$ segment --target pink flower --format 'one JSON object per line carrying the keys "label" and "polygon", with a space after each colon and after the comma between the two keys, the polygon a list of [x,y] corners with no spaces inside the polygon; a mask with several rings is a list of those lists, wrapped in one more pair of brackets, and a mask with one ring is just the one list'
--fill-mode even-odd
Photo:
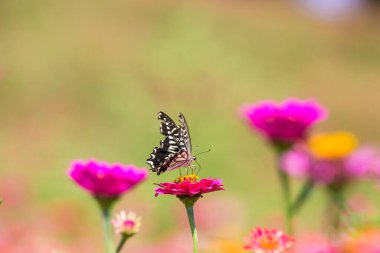
{"label": "pink flower", "polygon": [[122,234],[123,236],[127,236],[129,237],[139,232],[140,231],[141,223],[141,217],[137,216],[136,214],[132,212],[127,213],[124,211],[119,212],[116,217],[111,221],[114,227],[116,234]]}
{"label": "pink flower", "polygon": [[282,231],[274,229],[266,229],[256,228],[251,231],[249,236],[246,240],[246,245],[245,243],[244,249],[251,250],[256,253],[279,253],[284,252],[288,249],[291,248],[295,241],[292,237],[285,235]]}
{"label": "pink flower", "polygon": [[218,179],[208,178],[201,179],[200,181],[197,181],[197,176],[193,175],[178,178],[175,182],[167,182],[158,184],[158,186],[155,190],[156,194],[154,195],[157,196],[161,194],[165,194],[174,195],[178,197],[193,197],[202,196],[202,194],[211,192],[216,191],[223,190],[222,180]]}
{"label": "pink flower", "polygon": [[307,151],[302,147],[297,145],[297,146],[283,154],[280,159],[280,167],[288,174],[292,176],[299,177],[306,177],[309,175],[312,162],[312,158]]}
{"label": "pink flower", "polygon": [[373,148],[364,147],[357,149],[343,157],[335,158],[327,158],[317,157],[304,146],[297,146],[283,154],[280,161],[282,170],[283,170],[288,174],[292,176],[298,176],[312,178],[316,183],[323,184],[332,184],[340,182],[345,182],[365,177],[372,174],[377,175],[376,171],[380,172],[380,152]]}
{"label": "pink flower", "polygon": [[327,114],[326,110],[315,101],[311,100],[289,99],[279,104],[272,101],[263,101],[257,104],[246,106],[243,110],[243,114],[250,122],[252,126],[270,140],[276,142],[283,142],[292,143],[306,137],[307,132],[312,125],[326,118]]}
{"label": "pink flower", "polygon": [[365,146],[358,149],[354,152],[351,155],[345,162],[345,165],[347,169],[347,173],[353,176],[362,176],[368,174],[372,174],[376,176],[380,176],[380,152],[377,148],[369,146]]}
{"label": "pink flower", "polygon": [[149,172],[145,169],[139,169],[132,165],[112,164],[105,162],[100,162],[92,159],[87,161],[75,161],[73,162],[69,171],[69,176],[82,188],[97,197],[117,197],[126,192],[147,178]]}

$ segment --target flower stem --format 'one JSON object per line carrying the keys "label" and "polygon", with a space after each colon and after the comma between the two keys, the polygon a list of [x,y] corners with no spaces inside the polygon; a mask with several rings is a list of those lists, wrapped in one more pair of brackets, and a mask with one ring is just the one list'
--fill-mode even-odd
{"label": "flower stem", "polygon": [[292,235],[293,231],[292,222],[291,203],[290,188],[289,178],[287,174],[283,172],[280,168],[278,168],[278,172],[284,200],[284,207],[286,231],[289,235]]}
{"label": "flower stem", "polygon": [[114,252],[114,248],[112,235],[112,231],[110,223],[111,209],[107,208],[102,210],[103,222],[103,229],[105,248],[105,252],[108,253],[112,253]]}
{"label": "flower stem", "polygon": [[335,188],[330,187],[328,190],[329,197],[330,199],[327,212],[328,212],[328,222],[331,227],[329,233],[331,238],[336,239],[339,235],[344,225],[344,214],[348,211],[347,208],[344,197],[344,189],[339,187],[335,187]]}
{"label": "flower stem", "polygon": [[189,205],[191,206],[186,206],[186,209],[190,226],[193,240],[193,252],[196,253],[198,252],[198,237],[195,223],[194,212],[193,205]]}
{"label": "flower stem", "polygon": [[125,243],[129,237],[130,236],[127,236],[123,235],[122,238],[121,238],[116,250],[116,253],[119,253],[123,247]]}
{"label": "flower stem", "polygon": [[311,180],[309,180],[305,182],[296,199],[292,205],[291,208],[291,215],[294,216],[299,211],[306,201],[310,195],[310,194],[314,188],[314,182]]}
{"label": "flower stem", "polygon": [[283,195],[284,203],[285,223],[286,231],[289,235],[293,235],[292,216],[291,190],[290,185],[289,176],[282,170],[280,161],[282,156],[285,152],[291,148],[291,144],[285,143],[274,143],[273,147],[274,147],[277,157],[277,172],[279,179]]}
{"label": "flower stem", "polygon": [[117,201],[118,197],[105,197],[95,196],[95,200],[96,200],[100,208],[102,213],[103,225],[103,232],[105,248],[105,252],[108,253],[114,253],[114,245],[112,233],[111,220],[110,222],[111,217],[111,213],[112,207],[116,201]]}

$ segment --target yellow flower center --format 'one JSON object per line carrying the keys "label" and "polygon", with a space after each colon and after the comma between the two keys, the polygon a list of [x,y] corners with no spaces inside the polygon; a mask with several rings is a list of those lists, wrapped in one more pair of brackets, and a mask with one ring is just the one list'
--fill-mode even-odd
{"label": "yellow flower center", "polygon": [[194,174],[192,174],[188,175],[179,177],[174,180],[175,183],[180,183],[186,181],[192,182],[196,182],[198,178],[198,176]]}
{"label": "yellow flower center", "polygon": [[278,248],[279,246],[279,242],[271,237],[265,237],[259,242],[259,246],[261,249],[268,250],[274,250]]}
{"label": "yellow flower center", "polygon": [[358,145],[358,141],[356,137],[352,134],[348,132],[341,131],[341,132],[328,133],[315,135],[311,137],[308,141],[308,145],[310,150],[316,157],[330,159],[335,159],[342,158],[350,154]]}

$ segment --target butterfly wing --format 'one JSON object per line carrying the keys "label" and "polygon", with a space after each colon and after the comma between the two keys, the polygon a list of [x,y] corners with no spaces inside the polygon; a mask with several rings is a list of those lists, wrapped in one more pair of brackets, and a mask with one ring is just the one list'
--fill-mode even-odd
{"label": "butterfly wing", "polygon": [[185,118],[182,113],[179,115],[179,119],[181,124],[180,128],[183,140],[186,150],[189,153],[187,154],[191,154],[192,148],[191,139],[189,130],[187,122]]}
{"label": "butterfly wing", "polygon": [[151,166],[153,172],[157,172],[158,176],[161,172],[162,173],[168,169],[170,170],[175,169],[180,167],[184,164],[180,158],[184,155],[181,155],[186,147],[184,140],[183,140],[181,128],[177,126],[171,118],[166,114],[162,112],[159,112],[158,119],[162,120],[160,127],[160,132],[167,137],[160,142],[160,147],[155,148],[146,162]]}
{"label": "butterfly wing", "polygon": [[161,148],[156,147],[150,155],[150,159],[149,157],[146,162],[151,166],[153,172],[157,172],[158,175],[166,171],[169,166],[169,165],[175,156],[175,153],[171,153]]}

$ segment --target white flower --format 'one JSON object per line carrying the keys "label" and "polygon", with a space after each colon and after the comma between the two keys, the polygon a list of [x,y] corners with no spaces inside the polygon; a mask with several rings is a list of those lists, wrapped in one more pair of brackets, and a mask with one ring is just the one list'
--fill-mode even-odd
{"label": "white flower", "polygon": [[126,236],[131,236],[139,232],[141,225],[141,217],[137,216],[134,212],[129,212],[128,214],[124,211],[120,211],[120,213],[116,215],[116,217],[111,221],[113,225],[115,232],[115,233],[120,234]]}

